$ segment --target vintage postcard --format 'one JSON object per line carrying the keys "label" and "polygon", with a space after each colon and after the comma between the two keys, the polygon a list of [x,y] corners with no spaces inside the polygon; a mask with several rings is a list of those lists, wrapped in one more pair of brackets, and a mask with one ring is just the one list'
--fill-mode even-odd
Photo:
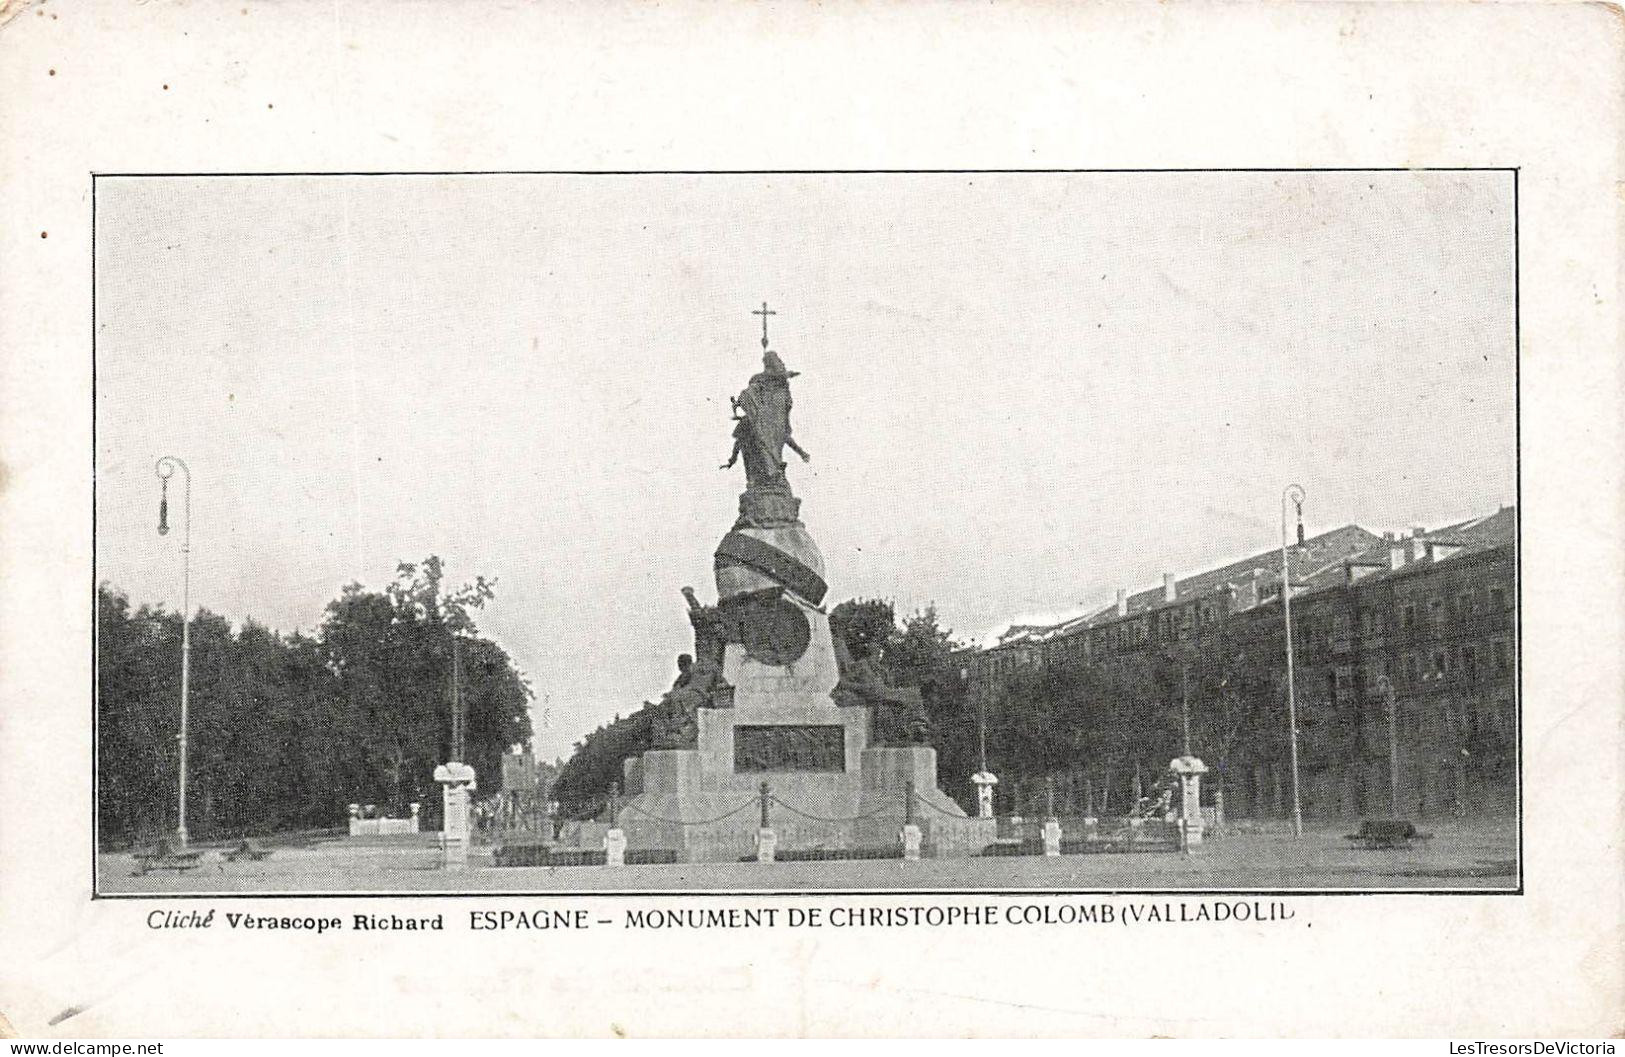
{"label": "vintage postcard", "polygon": [[[97,894],[840,889],[853,890],[1515,890],[1519,887],[1516,170],[1297,171],[97,176],[96,215]],[[218,602],[187,617],[193,565]]]}
{"label": "vintage postcard", "polygon": [[[1606,1036],[1621,1030],[1618,293],[1621,24],[1611,6],[1308,5],[844,8],[467,6],[445,62],[417,64],[412,34],[439,19],[380,6],[43,5],[7,10],[5,137],[10,167],[6,348],[5,738],[1,879],[7,898],[0,1014],[23,1037],[647,1035]],[[845,124],[853,96],[775,107],[857,69],[881,110]],[[911,57],[952,99],[867,71],[871,46]],[[545,59],[489,102],[455,77],[525,57]],[[1155,101],[1134,102],[1121,46],[1160,72]],[[342,998],[389,965],[378,1021]],[[1120,967],[1084,1001],[1062,984],[1099,960]],[[466,986],[423,1003],[439,965],[469,965]],[[1570,52],[1597,75],[1583,84],[1539,72]],[[157,997],[153,965],[187,984],[185,1010]],[[728,92],[699,73],[719,38],[741,46],[715,66]],[[999,122],[1029,106],[1040,116],[1019,136]]]}

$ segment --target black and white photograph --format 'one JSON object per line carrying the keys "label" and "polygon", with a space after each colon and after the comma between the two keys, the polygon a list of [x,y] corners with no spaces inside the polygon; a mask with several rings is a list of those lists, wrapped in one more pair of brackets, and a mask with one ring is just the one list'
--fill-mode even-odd
{"label": "black and white photograph", "polygon": [[424,0],[0,0],[0,492],[0,1049],[183,1057],[274,1037],[349,1057],[609,1040],[826,1038],[893,1049],[1081,1038],[1106,1050],[1342,1047],[1368,1038],[1437,1055],[1609,1055],[1625,1035],[1625,585],[1620,334],[1625,40],[1617,4],[1223,0],[953,3]]}
{"label": "black and white photograph", "polygon": [[94,892],[98,897],[630,893],[1230,893],[1260,914],[1282,893],[1518,893],[1523,885],[1521,799],[1518,173],[1510,168],[98,174],[93,182],[94,386]]}

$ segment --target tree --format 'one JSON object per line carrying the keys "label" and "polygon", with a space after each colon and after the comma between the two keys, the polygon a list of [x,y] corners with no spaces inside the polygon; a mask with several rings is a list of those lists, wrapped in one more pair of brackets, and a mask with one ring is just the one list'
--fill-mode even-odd
{"label": "tree", "polygon": [[175,824],[180,646],[178,619],[146,606],[133,613],[126,595],[102,584],[97,592],[97,760],[98,828],[105,839],[116,842],[157,834]]}
{"label": "tree", "polygon": [[886,650],[897,633],[893,602],[876,599],[849,599],[834,607],[829,618],[832,635],[839,637],[852,658],[861,657],[872,652],[884,659]]}
{"label": "tree", "polygon": [[581,819],[594,817],[602,808],[612,790],[621,785],[624,759],[640,756],[653,745],[650,709],[646,706],[627,717],[616,717],[611,723],[600,726],[575,745],[572,755],[561,767],[552,788],[552,797],[560,803],[563,813],[568,817]]}
{"label": "tree", "polygon": [[[201,609],[193,616],[188,745],[188,828],[197,838],[339,825],[350,802],[385,803],[402,812],[412,799],[434,806],[432,770],[449,748],[452,649],[458,651],[467,711],[466,754],[487,789],[501,786],[500,755],[530,738],[529,687],[500,646],[480,636],[471,615],[493,596],[494,584],[483,579],[447,592],[438,558],[402,566],[394,583],[374,593],[352,583],[330,604],[317,635],[282,635],[248,618],[235,633],[227,619]],[[176,826],[181,617],[152,606],[132,611],[127,596],[104,584],[97,594],[97,755],[99,832],[107,844],[150,840]]]}
{"label": "tree", "polygon": [[479,636],[472,614],[494,596],[494,583],[481,578],[452,592],[444,589],[442,562],[432,556],[421,563],[400,563],[396,580],[381,592],[370,592],[353,583],[329,607],[320,634],[329,668],[336,673],[349,728],[358,734],[362,767],[352,794],[358,800],[385,803],[400,812],[410,800],[432,804],[432,769],[450,758],[453,669],[460,671],[460,690],[466,711],[465,754],[487,790],[500,786],[500,756],[512,745],[528,742],[531,733],[528,706],[533,694],[499,646]]}

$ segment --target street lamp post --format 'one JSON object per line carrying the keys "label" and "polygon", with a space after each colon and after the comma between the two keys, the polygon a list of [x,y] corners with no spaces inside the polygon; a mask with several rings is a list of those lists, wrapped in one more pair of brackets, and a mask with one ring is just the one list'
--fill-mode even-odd
{"label": "street lamp post", "polygon": [[182,612],[182,668],[181,672],[179,746],[178,810],[176,835],[182,849],[187,845],[186,804],[190,639],[189,569],[190,533],[190,472],[184,461],[172,456],[164,456],[157,461],[155,471],[161,482],[161,493],[158,531],[161,536],[168,533],[168,482],[178,467],[183,479],[183,507],[182,552],[183,574]]}
{"label": "street lamp post", "polygon": [[1400,818],[1399,805],[1399,765],[1397,737],[1397,712],[1395,694],[1392,682],[1385,676],[1381,681],[1385,701],[1388,732],[1390,803],[1391,818]]}
{"label": "street lamp post", "polygon": [[1303,545],[1302,505],[1306,496],[1304,489],[1296,484],[1291,484],[1283,491],[1281,507],[1282,573],[1282,585],[1283,615],[1285,630],[1292,802],[1294,836],[1301,837],[1303,832],[1299,780],[1298,747],[1298,731],[1296,715],[1293,635],[1291,613],[1291,577],[1288,550],[1287,519],[1287,502],[1295,504],[1297,515],[1297,543]]}
{"label": "street lamp post", "polygon": [[1188,661],[1181,660],[1181,709],[1183,733],[1183,755],[1188,756],[1192,755],[1189,703]]}
{"label": "street lamp post", "polygon": [[988,771],[986,734],[987,720],[988,688],[979,681],[970,680],[970,668],[961,668],[961,678],[975,696],[978,707],[978,729],[979,769],[971,777],[971,781],[976,790],[977,802],[977,818],[991,818],[995,816],[993,788],[999,780]]}

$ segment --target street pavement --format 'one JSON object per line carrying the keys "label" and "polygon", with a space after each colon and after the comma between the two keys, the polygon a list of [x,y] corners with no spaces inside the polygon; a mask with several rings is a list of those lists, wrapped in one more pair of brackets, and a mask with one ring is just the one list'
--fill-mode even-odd
{"label": "street pavement", "polygon": [[468,870],[443,871],[431,835],[400,841],[340,837],[284,847],[267,840],[274,853],[260,862],[225,862],[219,850],[203,846],[199,867],[181,874],[166,870],[136,877],[134,857],[127,853],[102,853],[97,864],[100,894],[249,894],[430,893],[551,894],[620,892],[979,891],[1204,892],[1302,890],[1513,890],[1519,886],[1516,820],[1434,821],[1420,826],[1434,836],[1407,849],[1365,851],[1342,837],[1358,824],[1318,825],[1299,839],[1285,833],[1234,833],[1208,840],[1187,854],[1163,852],[991,857],[916,861],[882,860],[561,867],[495,867],[488,848],[476,849]]}

